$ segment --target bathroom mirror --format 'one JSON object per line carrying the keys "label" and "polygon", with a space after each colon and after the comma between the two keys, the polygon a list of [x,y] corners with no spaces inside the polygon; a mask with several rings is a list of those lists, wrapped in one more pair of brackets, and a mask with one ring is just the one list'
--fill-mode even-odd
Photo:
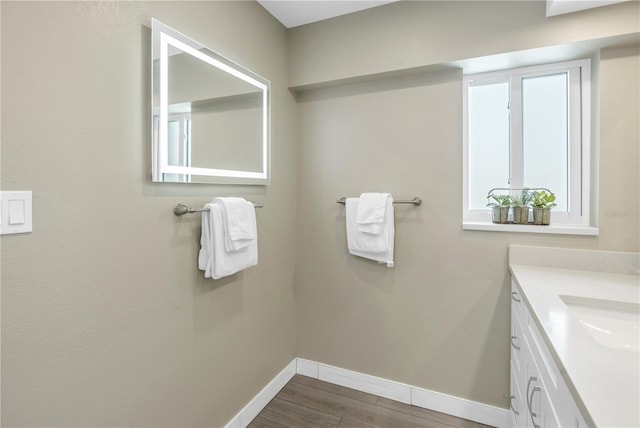
{"label": "bathroom mirror", "polygon": [[152,180],[156,182],[255,184],[269,184],[270,150],[270,82],[162,23],[152,19]]}

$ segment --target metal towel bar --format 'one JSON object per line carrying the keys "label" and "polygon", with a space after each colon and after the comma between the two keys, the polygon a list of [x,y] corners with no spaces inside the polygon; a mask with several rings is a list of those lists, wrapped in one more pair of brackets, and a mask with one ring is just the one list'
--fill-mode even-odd
{"label": "metal towel bar", "polygon": [[[422,203],[422,199],[418,197],[414,197],[413,199],[409,200],[395,200],[394,199],[393,204],[412,204],[415,206],[420,206]],[[336,201],[336,203],[344,205],[346,204],[346,197],[342,197]]]}
{"label": "metal towel bar", "polygon": [[[175,216],[181,216],[187,214],[191,214],[199,212],[208,211],[208,209],[207,208],[195,209],[192,208],[180,203],[179,203],[174,206],[173,211]],[[254,206],[256,208],[262,208],[265,206],[264,205],[254,202],[250,201]]]}

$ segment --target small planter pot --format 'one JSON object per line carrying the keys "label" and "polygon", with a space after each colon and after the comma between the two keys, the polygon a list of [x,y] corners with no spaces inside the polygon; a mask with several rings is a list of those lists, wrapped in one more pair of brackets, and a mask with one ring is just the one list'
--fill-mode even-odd
{"label": "small planter pot", "polygon": [[533,211],[534,225],[550,225],[551,208],[535,208],[534,206]]}
{"label": "small planter pot", "polygon": [[513,207],[513,220],[514,224],[528,224],[529,214],[529,207],[525,206],[515,206],[517,207]]}
{"label": "small planter pot", "polygon": [[492,207],[492,223],[506,224],[508,219],[509,209],[509,207],[495,206],[496,207]]}

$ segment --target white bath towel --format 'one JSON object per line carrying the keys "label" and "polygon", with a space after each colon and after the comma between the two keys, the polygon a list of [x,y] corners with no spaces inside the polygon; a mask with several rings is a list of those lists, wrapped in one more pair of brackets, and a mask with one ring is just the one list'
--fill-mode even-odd
{"label": "white bath towel", "polygon": [[225,249],[228,251],[237,251],[248,246],[255,244],[257,238],[257,234],[255,210],[253,203],[242,198],[236,197],[220,197],[213,200],[221,205],[224,230],[224,237]]}
{"label": "white bath towel", "polygon": [[258,261],[257,243],[257,239],[250,245],[236,251],[230,252],[226,251],[224,241],[224,230],[222,216],[222,207],[220,203],[215,202],[204,205],[209,210],[202,213],[202,223],[201,246],[198,258],[198,265],[199,269],[204,271],[205,278],[210,278],[217,279],[234,274],[249,267],[256,265]]}
{"label": "white bath towel", "polygon": [[361,193],[358,204],[357,215],[358,230],[362,232],[373,234],[380,234],[385,216],[387,200],[390,199],[393,201],[392,196],[388,193]]}
{"label": "white bath towel", "polygon": [[351,254],[377,261],[381,263],[386,263],[388,267],[393,267],[395,226],[394,223],[394,211],[391,198],[386,199],[384,219],[380,228],[380,233],[376,235],[358,230],[357,215],[359,200],[358,198],[347,198],[346,203],[346,228],[348,249]]}

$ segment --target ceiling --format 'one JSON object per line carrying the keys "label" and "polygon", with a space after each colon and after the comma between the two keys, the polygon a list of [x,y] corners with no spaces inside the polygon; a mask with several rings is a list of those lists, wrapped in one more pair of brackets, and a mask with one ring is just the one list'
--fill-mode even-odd
{"label": "ceiling", "polygon": [[399,0],[257,0],[261,5],[279,21],[286,27],[290,28],[363,10],[387,4]]}
{"label": "ceiling", "polygon": [[[286,27],[291,28],[310,23],[375,7],[400,0],[257,0],[265,9]],[[591,0],[587,1],[565,0],[546,0],[547,16],[551,16],[608,5],[629,0]]]}

